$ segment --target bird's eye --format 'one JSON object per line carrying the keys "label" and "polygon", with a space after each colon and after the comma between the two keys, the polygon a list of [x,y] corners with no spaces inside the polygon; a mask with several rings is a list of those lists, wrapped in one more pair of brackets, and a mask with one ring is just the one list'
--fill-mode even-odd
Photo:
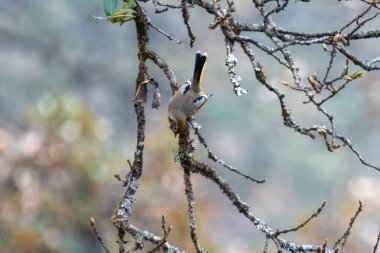
{"label": "bird's eye", "polygon": [[172,130],[172,131],[177,132],[178,128],[178,127],[175,120],[174,120],[169,117],[168,119],[169,121],[169,125]]}

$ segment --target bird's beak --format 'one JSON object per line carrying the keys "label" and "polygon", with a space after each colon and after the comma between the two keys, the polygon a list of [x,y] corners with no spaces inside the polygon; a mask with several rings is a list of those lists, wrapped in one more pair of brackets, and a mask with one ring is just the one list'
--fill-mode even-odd
{"label": "bird's beak", "polygon": [[178,133],[174,133],[175,139],[177,137]]}

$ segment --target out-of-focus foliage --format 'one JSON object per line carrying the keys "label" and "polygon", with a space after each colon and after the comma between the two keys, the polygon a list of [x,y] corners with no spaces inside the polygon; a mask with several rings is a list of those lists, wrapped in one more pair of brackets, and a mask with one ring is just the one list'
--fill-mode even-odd
{"label": "out-of-focus foliage", "polygon": [[104,143],[112,132],[111,124],[103,118],[96,117],[86,103],[78,98],[67,96],[45,95],[38,101],[37,106],[28,109],[24,125],[19,128],[0,128],[0,161],[1,165],[0,186],[1,217],[0,246],[4,252],[98,252],[97,246],[90,243],[92,235],[89,229],[89,216],[98,216],[108,209],[100,205],[104,190],[104,179],[112,180],[106,171],[120,162],[120,155],[114,151],[108,150]]}
{"label": "out-of-focus foliage", "polygon": [[[26,252],[102,252],[89,226],[90,217],[94,217],[107,244],[113,248],[116,234],[110,220],[115,206],[123,193],[122,184],[114,179],[113,174],[124,175],[128,170],[126,159],[132,159],[135,145],[135,119],[131,101],[134,95],[137,58],[134,25],[118,26],[88,18],[87,13],[102,13],[102,1],[20,1],[0,1],[0,248],[3,253]],[[254,81],[251,68],[238,50],[236,54],[239,60],[237,68],[249,93],[239,98],[233,95],[224,64],[225,56],[224,44],[215,43],[219,35],[204,25],[201,12],[194,10],[190,20],[198,39],[193,49],[186,47],[187,31],[180,27],[182,17],[166,13],[156,17],[148,7],[148,12],[155,24],[182,40],[180,47],[167,41],[160,35],[151,30],[151,46],[156,47],[176,73],[179,82],[184,82],[192,73],[194,51],[200,49],[209,53],[209,61],[203,83],[205,90],[214,96],[196,117],[212,149],[225,160],[255,177],[268,180],[264,185],[253,184],[237,176],[222,172],[256,215],[265,220],[273,227],[291,227],[306,218],[327,198],[328,203],[324,213],[294,237],[305,242],[320,243],[327,238],[331,242],[344,231],[360,199],[363,203],[364,210],[354,228],[348,249],[354,252],[368,252],[373,245],[379,224],[380,182],[378,174],[362,166],[352,154],[344,149],[329,154],[321,140],[313,141],[290,131],[282,125],[279,109],[275,98]],[[170,96],[170,89],[162,74],[153,67],[150,72],[160,84],[163,105],[157,110],[147,109],[147,131],[143,174],[131,222],[161,235],[160,215],[165,214],[167,223],[174,226],[169,237],[170,242],[183,248],[192,249],[191,242],[182,239],[188,237],[187,215],[182,172],[173,160],[176,141],[167,126],[167,103]],[[199,235],[202,246],[217,252],[255,252],[262,249],[260,234],[231,207],[215,186],[197,177],[194,184]],[[336,116],[336,128],[349,137],[365,157],[375,164],[379,165],[380,135],[379,74],[367,73],[328,106]],[[303,3],[302,10],[291,8],[282,16],[277,17],[284,27],[297,27],[301,30],[319,31],[336,22],[345,23],[342,13],[350,17],[356,13],[356,1],[339,1],[322,0]],[[300,50],[304,55],[303,70],[305,79],[329,59],[325,55],[313,55],[313,46]],[[286,100],[297,109],[292,112],[298,121],[310,125],[319,122],[313,111],[301,106],[301,102],[290,91]],[[279,84],[288,77],[280,69],[268,62],[265,55],[260,56],[271,82]],[[238,1],[236,7],[242,19],[254,22],[255,16],[245,1]],[[368,42],[368,47],[360,49],[363,55],[380,55],[379,47]]]}

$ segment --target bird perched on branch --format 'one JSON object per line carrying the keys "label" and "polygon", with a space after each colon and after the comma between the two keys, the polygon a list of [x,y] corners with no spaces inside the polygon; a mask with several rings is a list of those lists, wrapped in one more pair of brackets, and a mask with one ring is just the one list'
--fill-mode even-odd
{"label": "bird perched on branch", "polygon": [[171,128],[175,135],[183,133],[187,127],[187,119],[194,115],[207,101],[210,96],[203,93],[202,86],[202,79],[205,68],[206,67],[207,53],[202,53],[198,51],[195,58],[195,64],[193,77],[191,81],[189,80],[184,83],[175,93],[171,98],[169,103],[168,110],[168,116],[170,128]]}

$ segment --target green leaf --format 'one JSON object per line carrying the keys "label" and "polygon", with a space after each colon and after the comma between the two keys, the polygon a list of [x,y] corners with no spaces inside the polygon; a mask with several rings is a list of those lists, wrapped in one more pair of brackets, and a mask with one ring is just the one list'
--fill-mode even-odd
{"label": "green leaf", "polygon": [[123,15],[114,15],[112,16],[111,16],[107,19],[112,23],[118,23],[123,24],[123,23],[132,19],[136,17],[135,16]]}
{"label": "green leaf", "polygon": [[351,73],[349,77],[352,79],[357,79],[363,77],[364,77],[365,74],[364,73],[362,70],[358,70],[356,71],[352,73]]}
{"label": "green leaf", "polygon": [[136,13],[136,11],[132,9],[124,9],[124,8],[120,10],[116,13],[114,14],[117,15],[132,15]]}
{"label": "green leaf", "polygon": [[103,0],[103,3],[104,11],[107,16],[111,16],[115,14],[116,10],[117,10],[118,0]]}
{"label": "green leaf", "polygon": [[123,8],[134,9],[136,8],[136,4],[134,0],[129,0],[125,7]]}

